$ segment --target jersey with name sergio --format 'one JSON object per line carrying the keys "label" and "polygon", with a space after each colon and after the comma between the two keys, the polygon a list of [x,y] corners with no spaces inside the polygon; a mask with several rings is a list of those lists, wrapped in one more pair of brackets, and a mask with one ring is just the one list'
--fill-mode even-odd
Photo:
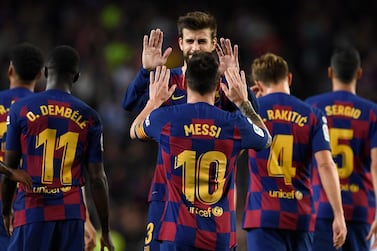
{"label": "jersey with name sergio", "polygon": [[170,241],[208,250],[220,250],[236,246],[236,229],[234,183],[237,158],[242,149],[250,148],[261,149],[266,145],[267,135],[263,130],[249,122],[246,118],[239,113],[230,113],[205,103],[195,103],[166,107],[153,111],[145,121],[143,131],[138,133],[145,134],[158,142],[162,160],[161,167],[167,180],[167,202],[158,239]]}
{"label": "jersey with name sergio", "polygon": [[22,152],[22,167],[33,179],[33,188],[31,192],[25,190],[23,186],[19,186],[14,205],[14,227],[34,222],[73,219],[85,219],[85,209],[80,187],[84,185],[83,168],[88,163],[97,163],[102,161],[102,126],[98,114],[86,104],[70,94],[57,90],[48,90],[20,100],[10,107],[9,115],[6,150]]}
{"label": "jersey with name sergio", "polygon": [[311,106],[293,96],[283,93],[273,93],[259,98],[260,110],[260,115],[265,122],[273,138],[270,148],[257,152],[249,149],[249,164],[250,180],[243,220],[243,227],[247,229],[252,228],[269,228],[306,231],[314,231],[315,215],[312,194],[311,177],[312,171],[309,165],[315,152],[322,150],[329,150],[328,132],[325,118],[319,118]]}
{"label": "jersey with name sergio", "polygon": [[[331,143],[332,154],[338,168],[338,173],[340,178],[342,199],[343,207],[346,220],[366,223],[371,224],[375,216],[375,197],[371,172],[371,159],[370,152],[372,148],[377,147],[377,106],[372,102],[345,91],[336,91],[310,97],[306,101],[310,104],[324,111],[328,121]],[[329,202],[322,188],[320,190],[319,195],[318,218],[332,218],[333,214]]]}

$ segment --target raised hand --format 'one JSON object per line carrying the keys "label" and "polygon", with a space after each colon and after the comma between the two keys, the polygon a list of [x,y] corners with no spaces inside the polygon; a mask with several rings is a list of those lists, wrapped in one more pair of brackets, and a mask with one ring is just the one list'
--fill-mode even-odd
{"label": "raised hand", "polygon": [[248,100],[248,96],[246,79],[244,71],[239,72],[238,68],[234,67],[230,67],[232,68],[227,68],[225,72],[224,72],[228,85],[221,83],[221,87],[228,99],[238,106],[243,102]]}
{"label": "raised hand", "polygon": [[167,61],[168,56],[170,55],[172,51],[172,47],[168,47],[162,54],[163,34],[163,32],[159,29],[152,29],[149,36],[147,35],[144,36],[143,41],[142,64],[144,69],[150,70],[155,70],[156,67],[164,65]]}
{"label": "raised hand", "polygon": [[238,46],[239,45],[235,44],[233,49],[232,46],[230,39],[228,39],[220,38],[220,43],[217,43],[216,47],[216,51],[219,59],[220,64],[219,65],[219,70],[221,74],[223,74],[227,68],[237,68],[238,71],[239,69],[238,50]]}
{"label": "raised hand", "polygon": [[157,66],[155,72],[151,72],[150,75],[149,96],[149,100],[155,103],[160,105],[164,103],[171,96],[174,91],[176,87],[176,85],[169,87],[170,71],[166,66]]}

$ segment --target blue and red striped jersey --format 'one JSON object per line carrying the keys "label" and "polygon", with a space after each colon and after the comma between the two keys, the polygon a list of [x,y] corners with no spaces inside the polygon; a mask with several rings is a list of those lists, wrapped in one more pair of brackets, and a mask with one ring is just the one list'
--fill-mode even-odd
{"label": "blue and red striped jersey", "polygon": [[84,185],[84,169],[88,163],[97,163],[102,162],[102,126],[99,116],[93,109],[77,98],[65,92],[57,90],[48,90],[20,100],[13,104],[9,112],[7,132],[6,150],[21,152],[22,167],[33,179],[33,190],[26,192],[23,186],[19,186],[14,204],[14,227],[38,221],[49,221],[71,219],[85,219],[85,208],[80,187]]}
{"label": "blue and red striped jersey", "polygon": [[234,184],[237,159],[241,150],[249,148],[262,149],[266,145],[268,137],[266,132],[253,124],[239,113],[226,112],[206,103],[198,103],[171,106],[158,109],[152,112],[144,122],[143,127],[136,130],[136,136],[147,136],[159,143],[161,160],[157,168],[163,171],[167,183],[165,211],[161,219],[161,226],[158,239],[170,241],[207,250],[221,250],[236,246],[236,229]]}
{"label": "blue and red striped jersey", "polygon": [[[377,105],[370,101],[349,92],[343,91],[336,91],[309,97],[306,102],[324,111],[328,121],[330,136],[330,140],[333,158],[338,168],[338,173],[340,178],[342,199],[343,207],[346,220],[371,224],[375,216],[375,197],[371,173],[371,149],[377,147]],[[331,207],[325,194],[321,186],[316,186],[318,196],[318,218],[333,218]]]}
{"label": "blue and red striped jersey", "polygon": [[248,150],[250,181],[243,218],[243,228],[270,228],[305,231],[314,231],[315,217],[315,212],[313,203],[311,179],[312,171],[309,165],[315,152],[322,150],[329,150],[328,133],[325,118],[319,117],[312,107],[293,96],[283,93],[273,93],[259,98],[260,110],[259,114],[266,124],[273,138],[270,148],[260,151]]}

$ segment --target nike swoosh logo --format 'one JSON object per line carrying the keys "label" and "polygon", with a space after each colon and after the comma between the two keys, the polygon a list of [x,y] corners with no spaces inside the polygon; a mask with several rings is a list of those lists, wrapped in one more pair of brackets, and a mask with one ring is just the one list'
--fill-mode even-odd
{"label": "nike swoosh logo", "polygon": [[185,97],[185,95],[178,96],[172,95],[171,99],[174,101],[177,100],[181,99]]}

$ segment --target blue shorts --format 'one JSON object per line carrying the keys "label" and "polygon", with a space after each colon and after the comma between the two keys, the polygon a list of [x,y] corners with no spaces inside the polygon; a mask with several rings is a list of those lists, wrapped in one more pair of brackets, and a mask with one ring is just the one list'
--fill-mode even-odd
{"label": "blue shorts", "polygon": [[314,240],[313,251],[339,251],[343,250],[362,251],[369,251],[371,243],[366,238],[370,230],[370,225],[365,223],[346,222],[347,228],[347,237],[345,242],[343,246],[339,249],[335,249],[333,246],[332,220],[324,219],[316,219],[316,227],[314,235]]}
{"label": "blue shorts", "polygon": [[144,250],[147,251],[159,251],[161,242],[157,240],[158,235],[161,221],[161,218],[163,214],[165,206],[165,202],[163,201],[151,201],[149,204],[147,220],[146,235],[145,234]]}
{"label": "blue shorts", "polygon": [[7,251],[28,251],[32,247],[33,250],[44,251],[64,251],[68,250],[77,251],[84,251],[84,224],[82,220],[67,220],[65,221],[60,221],[38,222],[28,224],[15,228],[11,237],[10,243]]}
{"label": "blue shorts", "polygon": [[278,251],[299,250],[303,250],[308,251],[312,250],[313,238],[313,233],[304,231],[296,231],[276,229],[268,228],[256,228],[252,229],[247,229],[247,245],[248,251]]}
{"label": "blue shorts", "polygon": [[[209,251],[205,249],[201,249],[193,247],[180,244],[168,241],[162,241],[160,245],[160,251]],[[236,251],[236,248],[231,248],[233,249],[220,249],[223,251]]]}

